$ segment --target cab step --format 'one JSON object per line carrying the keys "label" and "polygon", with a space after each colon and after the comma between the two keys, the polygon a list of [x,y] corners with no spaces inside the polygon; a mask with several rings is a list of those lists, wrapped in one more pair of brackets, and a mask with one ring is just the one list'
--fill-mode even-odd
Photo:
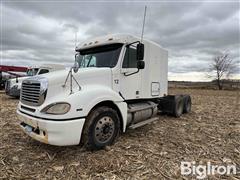
{"label": "cab step", "polygon": [[144,121],[142,121],[138,123],[134,124],[130,126],[129,125],[129,129],[135,129],[139,127],[143,126],[152,122],[159,119],[158,117],[153,117],[155,118],[151,118]]}

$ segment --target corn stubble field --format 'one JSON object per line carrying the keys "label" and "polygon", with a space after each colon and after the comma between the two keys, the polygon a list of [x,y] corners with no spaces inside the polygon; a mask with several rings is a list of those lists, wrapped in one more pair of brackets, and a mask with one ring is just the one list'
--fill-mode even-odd
{"label": "corn stubble field", "polygon": [[[213,164],[219,165],[234,164],[240,167],[240,126],[239,95],[239,91],[226,91],[191,89],[170,89],[171,94],[184,93],[189,93],[192,97],[193,104],[191,113],[184,115],[180,118],[176,118],[163,115],[159,116],[159,121],[134,130],[128,130],[127,133],[121,135],[115,144],[103,150],[93,152],[87,151],[79,146],[65,147],[56,147],[40,143],[30,138],[22,132],[18,126],[18,121],[16,115],[16,107],[18,100],[7,97],[3,92],[0,95],[1,99],[0,140],[0,179],[77,179],[173,179],[182,179],[195,178],[190,176],[181,176],[180,171],[180,161],[192,161],[201,162],[206,165],[209,160]],[[240,174],[230,176],[210,176],[210,179],[240,179]]]}

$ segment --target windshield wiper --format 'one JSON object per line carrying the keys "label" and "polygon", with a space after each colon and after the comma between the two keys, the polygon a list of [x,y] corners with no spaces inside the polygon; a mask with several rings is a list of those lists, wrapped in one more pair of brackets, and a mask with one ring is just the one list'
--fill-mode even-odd
{"label": "windshield wiper", "polygon": [[89,65],[92,59],[93,55],[91,55],[87,65],[88,68],[89,66]]}

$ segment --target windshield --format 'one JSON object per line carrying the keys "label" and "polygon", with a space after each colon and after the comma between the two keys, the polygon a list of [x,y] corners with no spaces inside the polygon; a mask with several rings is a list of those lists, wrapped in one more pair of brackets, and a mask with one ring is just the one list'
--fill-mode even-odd
{"label": "windshield", "polygon": [[110,44],[112,45],[108,45],[102,46],[80,51],[81,52],[76,55],[76,60],[79,64],[80,68],[89,67],[114,67],[117,63],[122,46],[122,44]]}
{"label": "windshield", "polygon": [[40,68],[34,68],[32,69],[28,69],[26,73],[27,73],[27,76],[32,76],[36,75],[39,69]]}

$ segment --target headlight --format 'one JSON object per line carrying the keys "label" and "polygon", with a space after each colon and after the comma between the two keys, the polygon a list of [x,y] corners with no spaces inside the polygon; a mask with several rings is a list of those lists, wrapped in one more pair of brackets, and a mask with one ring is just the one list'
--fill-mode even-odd
{"label": "headlight", "polygon": [[54,103],[47,106],[41,110],[42,113],[51,114],[60,115],[58,114],[63,114],[67,113],[70,109],[71,105],[70,107],[70,104],[64,102],[60,102],[58,103]]}
{"label": "headlight", "polygon": [[15,89],[18,89],[18,85],[15,85],[11,88]]}

